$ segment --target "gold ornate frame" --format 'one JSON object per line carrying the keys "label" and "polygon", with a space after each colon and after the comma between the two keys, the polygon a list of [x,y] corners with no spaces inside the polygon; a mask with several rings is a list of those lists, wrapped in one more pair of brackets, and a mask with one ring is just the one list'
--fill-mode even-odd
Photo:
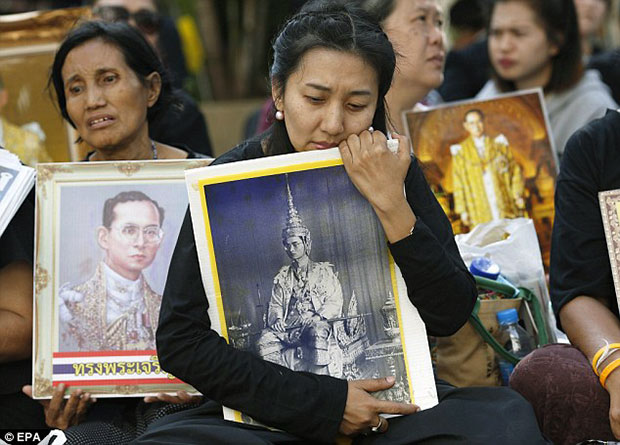
{"label": "gold ornate frame", "polygon": [[9,101],[2,115],[8,121],[19,126],[32,121],[39,123],[46,137],[44,144],[53,161],[77,161],[84,157],[83,149],[76,144],[77,135],[72,127],[63,119],[54,102],[46,90],[47,79],[54,55],[59,45],[71,28],[81,21],[91,17],[90,8],[70,8],[48,11],[42,11],[0,16],[0,69],[6,89],[9,93]]}
{"label": "gold ornate frame", "polygon": [[[76,205],[80,207],[79,211],[87,217],[89,202],[61,202],[61,192],[71,186],[78,191],[78,197],[83,189],[103,202],[106,197],[103,187],[128,187],[138,190],[142,187],[162,187],[169,201],[176,201],[183,210],[187,201],[187,195],[170,195],[175,192],[169,185],[182,185],[185,181],[185,170],[208,165],[211,160],[207,159],[173,160],[73,163],[46,163],[37,165],[35,241],[35,253],[33,359],[33,393],[35,398],[50,398],[54,384],[53,371],[54,355],[59,356],[58,311],[60,280],[60,269],[64,261],[73,260],[73,256],[67,257],[69,250],[62,250],[60,230],[65,221],[61,221],[61,210],[63,206]],[[133,384],[92,384],[87,390],[96,397],[113,397],[121,395],[141,396],[180,390],[196,391],[178,380],[169,383]],[[120,364],[107,364],[107,374],[102,371],[104,364],[85,363],[81,356],[73,366],[75,376],[88,374],[110,375],[112,367]],[[123,374],[131,369],[138,375],[148,367],[156,373],[160,371],[156,357],[151,357],[146,361],[152,364],[135,365],[136,359],[122,364]],[[184,216],[182,211],[171,215],[166,215],[172,228],[170,241],[173,248],[178,229]],[[79,354],[88,357],[96,355],[96,351],[83,351]],[[80,228],[79,224],[85,224],[81,218],[74,227]],[[134,352],[120,351],[130,355]],[[171,257],[173,249],[168,249]],[[116,357],[117,363],[123,360]],[[99,381],[107,379],[100,376]],[[73,386],[81,386],[79,382]]]}

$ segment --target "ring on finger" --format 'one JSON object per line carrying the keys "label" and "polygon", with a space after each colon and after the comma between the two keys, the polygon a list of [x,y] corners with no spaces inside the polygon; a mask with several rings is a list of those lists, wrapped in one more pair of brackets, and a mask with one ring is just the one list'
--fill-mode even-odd
{"label": "ring on finger", "polygon": [[371,427],[371,431],[374,433],[382,432],[380,430],[383,424],[384,419],[382,418],[384,417],[379,416],[379,421],[377,425],[373,427]]}

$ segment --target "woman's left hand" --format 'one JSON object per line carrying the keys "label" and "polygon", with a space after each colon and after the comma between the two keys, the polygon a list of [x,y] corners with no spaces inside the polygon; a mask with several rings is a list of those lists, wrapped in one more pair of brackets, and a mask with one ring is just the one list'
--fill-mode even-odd
{"label": "woman's left hand", "polygon": [[185,391],[181,390],[174,395],[164,393],[160,393],[155,396],[146,396],[144,399],[144,403],[165,402],[175,404],[198,403],[202,400],[202,395],[193,396],[189,394]]}
{"label": "woman's left hand", "polygon": [[365,130],[360,135],[351,135],[339,144],[340,153],[346,170],[351,180],[360,192],[370,203],[380,219],[389,241],[393,243],[409,235],[411,230],[415,223],[415,216],[407,202],[404,191],[404,183],[410,163],[409,141],[406,137],[393,133],[399,142],[398,152],[394,153],[387,148],[387,140],[384,134],[379,131],[370,132]]}

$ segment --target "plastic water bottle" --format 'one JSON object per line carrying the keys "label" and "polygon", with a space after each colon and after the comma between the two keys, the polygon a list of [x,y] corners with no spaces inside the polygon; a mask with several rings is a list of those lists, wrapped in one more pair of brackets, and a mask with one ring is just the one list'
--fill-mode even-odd
{"label": "plastic water bottle", "polygon": [[[534,342],[529,333],[518,324],[518,314],[516,309],[513,308],[501,311],[496,314],[500,328],[500,343],[504,344],[505,348],[510,352],[520,358],[524,357],[534,349]],[[514,369],[514,365],[499,356],[499,369],[503,385],[507,387],[511,373]]]}

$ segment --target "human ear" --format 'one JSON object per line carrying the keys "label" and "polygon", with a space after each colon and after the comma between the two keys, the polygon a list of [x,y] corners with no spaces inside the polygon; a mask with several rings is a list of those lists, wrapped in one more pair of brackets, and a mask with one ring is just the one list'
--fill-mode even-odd
{"label": "human ear", "polygon": [[153,106],[157,101],[161,92],[162,82],[160,74],[155,71],[150,73],[146,78],[148,93],[147,99],[149,107]]}
{"label": "human ear", "polygon": [[109,230],[105,227],[103,226],[99,226],[97,230],[97,241],[99,245],[102,249],[107,250],[108,248],[108,240]]}
{"label": "human ear", "polygon": [[283,99],[282,89],[279,87],[272,81],[271,85],[272,97],[273,100],[275,105],[276,110],[282,110],[283,102],[282,97]]}

